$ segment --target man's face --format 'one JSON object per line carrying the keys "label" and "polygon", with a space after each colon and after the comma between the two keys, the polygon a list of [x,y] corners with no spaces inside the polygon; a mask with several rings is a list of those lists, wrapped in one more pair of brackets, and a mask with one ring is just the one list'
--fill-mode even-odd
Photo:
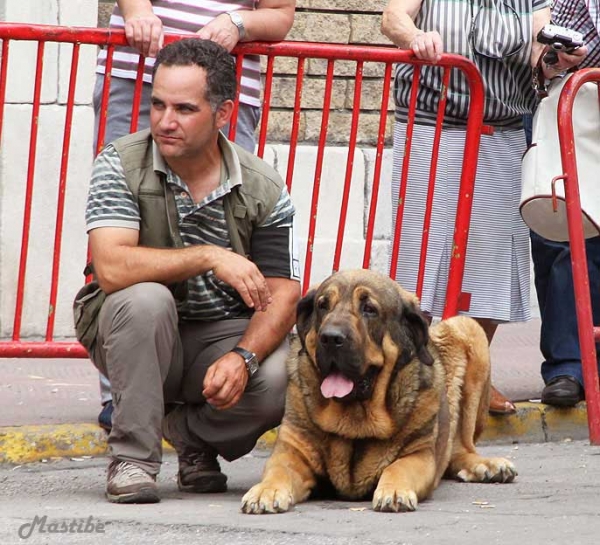
{"label": "man's face", "polygon": [[168,161],[195,158],[216,144],[218,130],[228,122],[228,115],[221,107],[214,114],[209,103],[205,98],[206,75],[204,69],[195,65],[189,66],[170,66],[160,65],[155,72],[153,83],[150,118],[152,135],[162,155]]}

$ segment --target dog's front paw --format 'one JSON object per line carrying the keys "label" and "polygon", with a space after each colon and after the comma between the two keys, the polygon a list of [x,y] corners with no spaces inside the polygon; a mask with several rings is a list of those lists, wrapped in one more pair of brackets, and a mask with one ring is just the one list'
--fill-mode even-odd
{"label": "dog's front paw", "polygon": [[244,496],[241,503],[241,512],[248,514],[257,514],[278,513],[287,512],[293,505],[293,498],[291,492],[284,488],[277,488],[261,483],[259,483],[250,489]]}
{"label": "dog's front paw", "polygon": [[374,493],[372,505],[375,511],[386,512],[403,512],[416,510],[418,503],[418,499],[416,494],[413,490],[405,489],[396,489],[392,487],[379,485]]}
{"label": "dog's front paw", "polygon": [[482,483],[495,482],[505,483],[512,482],[518,474],[514,465],[508,460],[504,458],[480,458],[461,470],[457,474],[457,479],[464,482],[478,482]]}

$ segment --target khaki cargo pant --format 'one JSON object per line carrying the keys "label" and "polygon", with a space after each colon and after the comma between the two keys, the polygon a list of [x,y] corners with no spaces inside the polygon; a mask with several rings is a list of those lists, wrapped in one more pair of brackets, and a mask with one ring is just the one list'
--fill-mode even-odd
{"label": "khaki cargo pant", "polygon": [[211,445],[227,460],[236,459],[250,451],[262,433],[278,425],[283,415],[287,377],[285,363],[289,347],[287,339],[262,363],[258,372],[251,378],[241,399],[233,408],[223,411],[217,410],[205,402],[202,392],[205,373],[212,363],[235,346],[247,327],[249,319],[232,319],[209,323],[188,321],[179,323],[174,298],[166,287],[157,283],[141,283],[108,295],[100,313],[98,337],[91,354],[94,365],[110,379],[114,404],[113,427],[108,439],[110,454],[113,458],[134,463],[152,474],[158,474],[162,457],[161,426],[165,403],[183,402],[181,414],[191,438],[198,438]]}

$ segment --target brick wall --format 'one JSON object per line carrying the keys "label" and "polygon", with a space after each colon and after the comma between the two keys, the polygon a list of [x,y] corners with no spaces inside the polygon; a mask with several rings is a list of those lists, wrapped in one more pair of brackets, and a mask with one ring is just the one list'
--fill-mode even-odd
{"label": "brick wall", "polygon": [[[380,32],[381,13],[388,0],[297,0],[295,22],[286,40],[369,45],[391,45]],[[273,97],[269,123],[269,140],[283,142],[289,140],[294,96],[296,61],[292,59],[283,59],[275,64],[275,78],[273,86]],[[310,60],[305,64],[305,79],[303,92],[299,136],[302,142],[317,142],[320,130],[326,61]],[[337,62],[335,72],[336,78],[332,100],[328,141],[337,144],[347,143],[353,106],[355,65],[351,63]],[[381,66],[366,63],[364,67],[360,122],[358,140],[359,144],[371,145],[375,143],[378,132],[383,71]],[[113,0],[99,0],[99,26],[106,26],[113,4]],[[391,144],[392,106],[390,102],[388,109],[387,141]]]}

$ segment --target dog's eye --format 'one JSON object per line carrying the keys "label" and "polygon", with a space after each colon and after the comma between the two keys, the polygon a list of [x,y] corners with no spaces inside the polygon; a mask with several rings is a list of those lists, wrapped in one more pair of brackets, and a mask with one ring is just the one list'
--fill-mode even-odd
{"label": "dog's eye", "polygon": [[329,302],[327,298],[325,297],[321,297],[317,302],[317,309],[320,310],[327,310],[329,305]]}
{"label": "dog's eye", "polygon": [[362,311],[363,315],[369,318],[377,317],[378,315],[378,309],[372,304],[368,302],[364,302],[362,306]]}

